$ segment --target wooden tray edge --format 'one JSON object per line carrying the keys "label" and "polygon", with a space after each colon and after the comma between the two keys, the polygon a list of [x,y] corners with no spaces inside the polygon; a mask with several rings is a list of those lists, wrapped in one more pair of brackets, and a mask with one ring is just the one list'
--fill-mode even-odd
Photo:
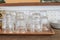
{"label": "wooden tray edge", "polygon": [[28,32],[30,33],[4,33],[0,31],[0,35],[54,35],[55,33],[53,29],[51,27],[50,31],[51,30],[50,32],[43,32],[35,33],[37,32],[32,33]]}

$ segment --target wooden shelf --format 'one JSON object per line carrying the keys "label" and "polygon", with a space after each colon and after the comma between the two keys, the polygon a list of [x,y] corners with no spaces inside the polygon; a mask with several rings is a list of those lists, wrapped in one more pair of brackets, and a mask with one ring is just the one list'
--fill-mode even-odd
{"label": "wooden shelf", "polygon": [[55,6],[60,6],[60,2],[58,3],[40,3],[37,2],[33,3],[1,3],[0,6],[52,6],[57,5]]}

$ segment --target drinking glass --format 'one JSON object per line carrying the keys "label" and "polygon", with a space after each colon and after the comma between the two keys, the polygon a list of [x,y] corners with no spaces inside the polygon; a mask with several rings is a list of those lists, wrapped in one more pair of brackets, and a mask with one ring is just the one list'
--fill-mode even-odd
{"label": "drinking glass", "polygon": [[32,21],[35,26],[35,31],[40,32],[41,31],[41,27],[40,23],[41,19],[40,17],[40,13],[36,12],[37,13],[32,13]]}
{"label": "drinking glass", "polygon": [[26,21],[24,12],[17,12],[17,14],[16,18],[17,20],[16,21],[17,25],[16,23],[16,28],[17,32],[20,32],[25,33],[27,31],[26,26],[26,24],[25,19]]}
{"label": "drinking glass", "polygon": [[15,32],[16,24],[16,11],[12,11],[10,12],[12,19],[12,21],[11,21],[13,25],[12,24],[13,28],[12,26],[14,32]]}
{"label": "drinking glass", "polygon": [[41,19],[41,25],[43,30],[44,28],[44,31],[48,31],[50,26],[49,23],[48,19],[49,18],[45,17]]}

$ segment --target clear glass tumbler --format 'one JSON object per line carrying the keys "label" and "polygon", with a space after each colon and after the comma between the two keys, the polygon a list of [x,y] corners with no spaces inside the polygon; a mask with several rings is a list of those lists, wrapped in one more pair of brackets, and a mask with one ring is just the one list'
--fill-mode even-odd
{"label": "clear glass tumbler", "polygon": [[24,12],[17,12],[16,21],[17,25],[16,23],[16,28],[17,32],[25,33],[27,31],[26,26],[26,21]]}
{"label": "clear glass tumbler", "polygon": [[40,13],[32,13],[32,21],[35,26],[35,31],[39,32],[42,31],[41,28],[40,22],[41,20]]}
{"label": "clear glass tumbler", "polygon": [[42,28],[44,31],[48,31],[50,27],[50,25],[47,17],[43,17],[45,18],[41,18],[41,24]]}

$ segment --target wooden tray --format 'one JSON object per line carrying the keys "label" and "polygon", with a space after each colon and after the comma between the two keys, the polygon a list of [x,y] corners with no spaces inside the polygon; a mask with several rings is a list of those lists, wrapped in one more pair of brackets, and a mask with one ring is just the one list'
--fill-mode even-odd
{"label": "wooden tray", "polygon": [[14,34],[19,35],[51,35],[55,34],[54,30],[52,28],[48,31],[38,32],[32,32],[20,33],[5,33],[0,30],[0,34],[4,34],[7,35],[5,34],[10,35],[16,35]]}

